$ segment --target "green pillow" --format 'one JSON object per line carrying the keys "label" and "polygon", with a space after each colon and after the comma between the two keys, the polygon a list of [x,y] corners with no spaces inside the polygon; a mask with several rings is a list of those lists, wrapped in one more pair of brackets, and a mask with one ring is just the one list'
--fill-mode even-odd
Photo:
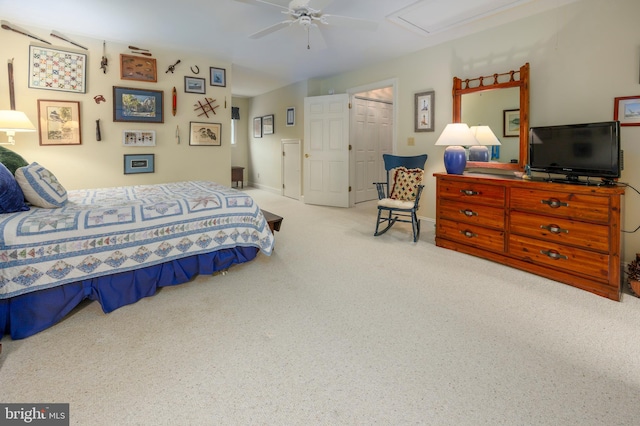
{"label": "green pillow", "polygon": [[15,176],[15,172],[18,168],[28,166],[29,164],[23,157],[16,153],[4,147],[0,146],[0,163],[4,164],[9,171]]}

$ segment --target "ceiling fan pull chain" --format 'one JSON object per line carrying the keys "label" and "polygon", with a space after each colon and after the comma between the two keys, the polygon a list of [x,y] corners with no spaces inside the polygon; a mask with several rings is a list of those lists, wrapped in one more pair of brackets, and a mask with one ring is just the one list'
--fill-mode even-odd
{"label": "ceiling fan pull chain", "polygon": [[307,26],[307,30],[308,42],[307,49],[310,50],[310,35],[309,35],[310,33],[309,26]]}

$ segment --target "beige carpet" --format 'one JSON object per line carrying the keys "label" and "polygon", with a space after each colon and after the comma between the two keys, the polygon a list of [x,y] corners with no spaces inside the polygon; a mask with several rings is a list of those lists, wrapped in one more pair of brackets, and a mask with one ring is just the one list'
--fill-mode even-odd
{"label": "beige carpet", "polygon": [[262,191],[247,189],[262,207],[285,217],[274,254],[231,269],[228,274],[202,277],[106,315],[96,303],[87,303],[56,326],[22,341],[4,340],[0,363],[0,402],[69,402],[72,425],[367,425],[631,425],[640,423],[640,299],[626,295],[620,304],[565,285],[496,264],[435,247],[432,224],[424,220],[421,241],[412,244],[409,225],[397,225],[386,234],[374,239],[375,203],[364,203],[351,210],[312,206]]}

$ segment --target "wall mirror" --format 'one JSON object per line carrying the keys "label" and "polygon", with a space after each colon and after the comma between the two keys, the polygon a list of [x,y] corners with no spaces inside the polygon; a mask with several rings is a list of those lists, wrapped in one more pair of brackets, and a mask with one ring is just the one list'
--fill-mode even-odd
{"label": "wall mirror", "polygon": [[497,148],[489,147],[489,161],[467,161],[467,168],[485,168],[511,170],[523,170],[527,162],[528,150],[529,104],[529,64],[527,63],[518,70],[514,70],[504,73],[463,80],[457,77],[453,78],[453,122],[463,122],[471,126],[488,125],[501,143]]}

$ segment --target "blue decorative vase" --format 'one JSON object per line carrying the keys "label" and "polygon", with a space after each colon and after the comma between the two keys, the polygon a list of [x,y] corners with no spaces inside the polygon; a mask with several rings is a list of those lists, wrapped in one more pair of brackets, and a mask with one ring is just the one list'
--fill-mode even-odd
{"label": "blue decorative vase", "polygon": [[444,162],[445,168],[448,174],[455,174],[462,175],[466,166],[466,153],[465,149],[461,146],[449,146],[445,149],[444,158]]}
{"label": "blue decorative vase", "polygon": [[489,151],[487,146],[469,146],[469,161],[485,162],[489,162]]}

